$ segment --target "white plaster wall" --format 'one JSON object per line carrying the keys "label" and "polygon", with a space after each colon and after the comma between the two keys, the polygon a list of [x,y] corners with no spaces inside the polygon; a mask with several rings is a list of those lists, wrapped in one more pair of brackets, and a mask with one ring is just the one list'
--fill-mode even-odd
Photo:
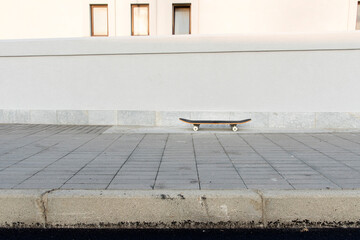
{"label": "white plaster wall", "polygon": [[10,1],[0,1],[1,5],[0,10],[0,39],[12,39],[35,38],[53,38],[76,37],[81,37],[90,36],[90,4],[103,3],[108,4],[109,36],[115,36],[115,0],[101,0],[101,3],[97,0],[38,0],[12,0]]}
{"label": "white plaster wall", "polygon": [[150,3],[150,35],[171,35],[172,23],[172,3],[192,3],[192,34],[226,34],[239,33],[246,34],[284,32],[310,32],[355,31],[357,0],[351,0],[100,0],[14,0],[8,1],[2,0],[0,11],[0,39],[45,38],[80,37],[90,36],[90,15],[89,4],[109,4],[109,36],[131,36],[131,24],[130,3]]}
{"label": "white plaster wall", "polygon": [[303,32],[309,32],[344,31],[348,30],[348,21],[349,14],[356,16],[356,0],[259,0],[200,0],[199,24],[200,28],[199,33],[203,34],[242,33]]}
{"label": "white plaster wall", "polygon": [[69,0],[57,1],[39,0],[35,1],[23,0],[13,0],[11,1],[1,1],[0,14],[0,38],[4,39],[11,38],[26,38],[63,37],[67,37],[71,36],[76,37],[83,36],[84,27],[83,22],[84,9],[82,7],[82,1],[75,1]]}
{"label": "white plaster wall", "polygon": [[208,37],[158,37],[138,38],[134,41],[131,37],[113,39],[97,38],[50,40],[34,40],[0,41],[0,109],[81,110],[127,110],[186,111],[228,111],[251,112],[360,112],[360,106],[360,69],[357,65],[360,61],[360,33],[343,34],[301,35],[284,35],[280,36],[262,35],[247,37],[243,35]]}
{"label": "white plaster wall", "polygon": [[350,0],[349,2],[349,6],[348,23],[348,31],[356,31],[356,27],[357,9],[358,1],[356,0]]}

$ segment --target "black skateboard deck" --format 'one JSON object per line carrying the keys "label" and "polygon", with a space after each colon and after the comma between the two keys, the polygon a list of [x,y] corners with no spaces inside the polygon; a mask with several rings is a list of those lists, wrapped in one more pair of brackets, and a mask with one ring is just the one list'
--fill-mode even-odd
{"label": "black skateboard deck", "polygon": [[192,120],[181,118],[178,119],[189,124],[193,124],[193,129],[194,131],[198,131],[201,124],[223,124],[230,125],[231,128],[234,132],[238,130],[237,125],[238,124],[243,124],[248,122],[252,120],[251,119],[237,120],[197,120]]}

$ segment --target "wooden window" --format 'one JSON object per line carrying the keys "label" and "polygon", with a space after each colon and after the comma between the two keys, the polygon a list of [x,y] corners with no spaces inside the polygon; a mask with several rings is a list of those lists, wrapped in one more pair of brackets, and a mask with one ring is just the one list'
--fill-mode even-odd
{"label": "wooden window", "polygon": [[174,4],[173,7],[173,33],[174,35],[183,34],[191,34],[191,6],[188,4]]}
{"label": "wooden window", "polygon": [[134,36],[144,36],[149,35],[149,4],[132,4],[131,6],[131,10],[132,22],[131,20],[132,28],[131,35]]}
{"label": "wooden window", "polygon": [[357,15],[356,26],[356,30],[360,30],[360,2],[358,2],[357,9]]}
{"label": "wooden window", "polygon": [[91,36],[108,36],[108,6],[109,5],[106,4],[102,5],[90,5],[91,13]]}

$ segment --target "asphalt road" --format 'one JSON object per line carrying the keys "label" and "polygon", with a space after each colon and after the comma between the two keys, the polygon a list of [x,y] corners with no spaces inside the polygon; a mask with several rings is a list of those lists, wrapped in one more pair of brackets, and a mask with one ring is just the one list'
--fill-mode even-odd
{"label": "asphalt road", "polygon": [[83,240],[104,239],[122,239],[126,240],[133,239],[157,239],[161,240],[182,239],[223,239],[270,240],[274,239],[279,240],[285,239],[287,240],[314,239],[319,240],[323,239],[330,240],[340,240],[360,239],[360,229],[330,229],[290,230],[261,230],[257,229],[247,230],[108,230],[90,229],[85,230],[73,229],[0,229],[0,239],[22,239],[26,240],[47,239],[57,239],[61,240],[68,239],[79,239]]}

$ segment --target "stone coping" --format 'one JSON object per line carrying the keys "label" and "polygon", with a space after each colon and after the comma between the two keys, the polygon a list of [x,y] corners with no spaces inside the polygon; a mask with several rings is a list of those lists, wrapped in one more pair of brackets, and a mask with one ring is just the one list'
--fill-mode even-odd
{"label": "stone coping", "polygon": [[0,57],[26,57],[88,55],[123,55],[146,54],[173,54],[196,53],[237,52],[260,52],[283,51],[322,51],[345,50],[358,50],[360,47],[359,43],[360,33],[355,31],[351,32],[306,33],[285,33],[253,34],[225,34],[203,35],[177,36],[149,36],[140,38],[136,38],[128,36],[122,37],[96,38],[85,37],[81,38],[30,39],[4,40],[0,40]]}
{"label": "stone coping", "polygon": [[360,211],[360,190],[269,190],[265,191],[249,190],[214,190],[210,191],[198,190],[158,190],[154,191],[118,190],[0,190],[0,227],[78,228],[236,228],[273,228],[292,227],[296,228],[313,227],[359,227]]}
{"label": "stone coping", "polygon": [[[179,118],[217,120],[234,120],[252,118],[251,122],[240,125],[240,129],[360,129],[360,112],[244,112],[226,111],[222,112],[214,111],[147,111],[125,110],[31,110],[9,109],[0,109],[0,123],[35,124],[85,125],[106,125],[129,126],[163,126],[184,127],[189,128],[191,125],[179,121]],[[222,128],[225,126],[210,125],[206,125],[207,128]]]}

